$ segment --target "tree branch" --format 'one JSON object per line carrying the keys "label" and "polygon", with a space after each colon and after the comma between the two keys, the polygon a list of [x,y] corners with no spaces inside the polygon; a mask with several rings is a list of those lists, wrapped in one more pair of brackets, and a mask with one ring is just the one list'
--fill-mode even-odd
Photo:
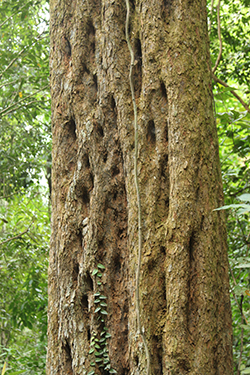
{"label": "tree branch", "polygon": [[0,25],[1,28],[6,22],[8,22],[9,19],[13,18],[13,16],[19,13],[23,8],[31,3],[32,2],[29,2],[20,7],[17,11],[13,13],[3,21]]}
{"label": "tree branch", "polygon": [[[230,92],[234,95],[232,96],[235,96],[242,105],[248,112],[249,114],[250,112],[250,108],[248,104],[232,89],[232,91],[230,88]],[[214,81],[219,83],[223,86],[229,88],[231,87],[226,83],[220,79],[218,78],[212,73],[212,77],[214,80]]]}
{"label": "tree branch", "polygon": [[4,73],[13,65],[20,55],[28,49],[33,46],[39,41],[45,38],[48,35],[46,35],[42,37],[43,33],[44,35],[44,30],[43,32],[39,34],[38,38],[29,46],[25,46],[17,55],[9,64],[2,72],[0,75],[0,79],[1,79]]}
{"label": "tree branch", "polygon": [[[9,82],[5,82],[4,84],[0,85],[0,89],[4,87],[9,85],[14,84],[18,81],[16,80]],[[24,77],[19,77],[19,79],[22,79],[26,77]]]}
{"label": "tree branch", "polygon": [[16,236],[12,237],[1,242],[0,241],[0,246],[15,239],[19,238],[23,235],[29,231],[30,227],[28,228],[24,231]]}
{"label": "tree branch", "polygon": [[[16,109],[20,107],[22,102],[33,96],[49,87],[48,85],[44,87],[43,88],[36,91],[32,94],[31,94],[20,100],[16,103],[11,105],[8,107],[4,109],[0,112],[0,116],[3,115],[9,114],[9,113],[14,111]],[[25,105],[28,105],[34,102],[34,101],[30,102]]]}
{"label": "tree branch", "polygon": [[249,186],[242,188],[239,190],[237,192],[228,194],[229,197],[236,197],[241,193],[247,190],[248,191],[249,190]]}
{"label": "tree branch", "polygon": [[[248,325],[248,322],[244,314],[242,308],[241,310],[240,304],[239,304],[236,296],[233,290],[230,292],[232,292],[234,299],[238,307],[241,312],[241,314],[243,318],[244,319],[246,324]],[[229,267],[230,271],[233,281],[235,285],[236,287],[237,285],[237,283],[235,279],[234,275],[230,266]]]}
{"label": "tree branch", "polygon": [[3,199],[5,199],[17,194],[23,190],[18,189],[20,190],[18,190],[15,192],[11,194],[4,196],[0,196],[0,200]]}

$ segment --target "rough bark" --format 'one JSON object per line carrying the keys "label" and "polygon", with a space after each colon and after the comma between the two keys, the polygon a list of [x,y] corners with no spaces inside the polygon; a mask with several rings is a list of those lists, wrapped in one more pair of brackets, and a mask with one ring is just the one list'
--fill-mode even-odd
{"label": "rough bark", "polygon": [[[94,367],[90,366],[95,358],[103,357],[90,352],[94,338],[100,339],[105,325],[111,337],[107,341],[111,366],[119,375],[146,374],[147,362],[142,338],[137,329],[135,295],[138,252],[138,209],[134,179],[134,116],[129,81],[130,56],[125,34],[126,0],[51,0],[51,80],[53,147],[52,190],[52,229],[49,274],[48,342],[47,375],[88,374]],[[150,353],[151,375],[232,375],[232,338],[225,225],[222,213],[212,211],[223,204],[216,129],[213,112],[210,62],[206,18],[206,1],[139,0],[130,2],[130,38],[136,59],[133,71],[138,118],[138,173],[142,211],[142,255],[139,290],[141,323]],[[98,292],[107,297],[107,315],[99,321],[100,312],[96,312]],[[96,366],[95,374],[107,375],[110,371]],[[99,263],[105,267],[102,277],[95,275]]]}

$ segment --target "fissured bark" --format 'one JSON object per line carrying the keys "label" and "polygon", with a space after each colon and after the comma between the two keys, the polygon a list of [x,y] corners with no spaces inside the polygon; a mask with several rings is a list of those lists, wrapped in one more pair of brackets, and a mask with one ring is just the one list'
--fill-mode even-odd
{"label": "fissured bark", "polygon": [[[110,370],[92,366],[94,361],[105,355],[92,353],[94,338],[99,345],[105,326],[110,367],[120,375],[146,374],[147,362],[142,337],[137,331],[135,293],[135,279],[138,255],[138,227],[136,190],[134,180],[134,116],[129,81],[130,55],[125,36],[126,0],[51,0],[51,80],[53,147],[52,193],[52,228],[49,275],[48,342],[47,375],[83,375],[93,371],[97,374],[108,375]],[[130,4],[130,38],[136,61],[133,71],[138,118],[138,173],[142,210],[142,226],[143,248],[140,280],[141,322],[149,350],[151,375],[232,375],[232,337],[225,224],[223,214],[212,210],[223,204],[223,198],[211,85],[211,75],[205,1],[132,0]],[[97,309],[99,294],[106,297],[103,318]]]}

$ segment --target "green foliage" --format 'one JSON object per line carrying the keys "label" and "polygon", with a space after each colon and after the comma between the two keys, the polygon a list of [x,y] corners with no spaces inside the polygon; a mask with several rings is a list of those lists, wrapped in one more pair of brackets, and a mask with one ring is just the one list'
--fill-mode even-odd
{"label": "green foliage", "polygon": [[1,68],[0,77],[1,80],[0,93],[1,100],[0,105],[0,116],[7,118],[11,114],[19,120],[32,120],[41,114],[41,109],[44,110],[49,107],[48,84],[48,56],[49,52],[48,45],[48,28],[47,19],[41,20],[42,13],[47,16],[48,14],[46,1],[34,1],[2,0],[0,6],[1,14],[5,16],[1,23],[1,47],[0,64]]}
{"label": "green foliage", "polygon": [[[234,338],[233,342],[234,356],[234,370],[237,375],[250,373],[250,311],[249,307],[250,291],[250,270],[249,265],[250,247],[249,222],[250,200],[250,115],[231,92],[232,88],[248,104],[250,97],[249,83],[250,70],[250,48],[249,39],[250,23],[249,0],[222,0],[220,4],[220,18],[222,41],[222,57],[215,73],[217,77],[226,82],[231,88],[226,87],[219,83],[214,83],[214,92],[218,131],[220,146],[220,155],[225,197],[225,206],[217,209],[225,209],[227,218],[228,239],[230,270],[231,298]],[[209,24],[211,21],[210,44],[212,60],[212,66],[214,66],[219,52],[218,26],[216,9],[218,2],[214,2],[212,14],[210,10],[212,4],[208,4],[209,14]]]}
{"label": "green foliage", "polygon": [[231,284],[231,301],[233,317],[234,341],[233,340],[234,352],[235,374],[240,369],[242,374],[247,372],[250,366],[250,343],[249,339],[250,323],[250,311],[249,307],[250,287],[250,279],[249,256],[250,244],[249,237],[250,185],[249,187],[250,167],[249,128],[250,118],[249,114],[242,110],[237,102],[229,96],[224,96],[223,101],[216,99],[217,117],[218,130],[220,143],[220,155],[226,205],[217,209],[227,209],[227,221],[229,253]]}
{"label": "green foliage", "polygon": [[41,24],[41,12],[48,14],[45,1],[34,2],[28,1],[24,3],[16,0],[3,1],[0,4],[0,11],[5,17],[1,25],[0,83],[0,166],[1,170],[0,181],[0,195],[4,196],[12,194],[22,188],[26,189],[34,183],[34,179],[38,180],[42,165],[46,164],[46,158],[49,164],[50,144],[50,132],[49,125],[50,111],[48,87],[49,83],[48,58],[49,50],[48,25],[45,19]]}
{"label": "green foliage", "polygon": [[0,332],[0,369],[6,364],[5,374],[45,374],[47,315],[47,265],[50,227],[49,222],[50,215],[48,189],[39,185],[47,185],[45,177],[50,178],[50,149],[51,141],[50,128],[49,81],[48,60],[49,52],[48,29],[48,2],[42,1],[1,0],[0,5],[1,25],[0,84],[0,269],[0,307],[1,311]]}
{"label": "green foliage", "polygon": [[[220,17],[222,41],[223,45],[222,58],[218,68],[220,77],[225,81],[231,80],[239,85],[245,85],[249,91],[250,63],[250,43],[249,39],[250,25],[250,12],[249,10],[250,0],[223,0],[220,4]],[[214,66],[219,52],[218,27],[216,9],[217,3],[216,1],[213,8],[212,17],[210,11],[210,4],[209,7],[209,19],[211,23],[211,45],[210,45],[212,61],[212,65]]]}
{"label": "green foliage", "polygon": [[250,343],[249,339],[250,323],[250,311],[249,307],[250,287],[250,268],[248,267],[250,246],[249,235],[250,187],[249,183],[250,171],[250,158],[249,135],[250,115],[245,111],[243,111],[239,103],[228,93],[218,87],[215,88],[216,100],[217,121],[220,146],[220,155],[226,205],[220,209],[227,209],[227,221],[229,253],[231,284],[231,299],[233,318],[234,339],[233,343],[234,347],[234,353],[235,373],[240,369],[242,374],[247,372],[250,366]]}
{"label": "green foliage", "polygon": [[232,209],[237,209],[236,214],[236,215],[240,215],[245,213],[250,212],[250,204],[243,203],[244,202],[250,202],[250,194],[244,194],[236,198],[243,202],[241,203],[235,204],[225,205],[215,209],[215,211],[229,209],[234,208]]}
{"label": "green foliage", "polygon": [[[47,265],[50,227],[47,204],[48,200],[40,188],[25,195],[17,195],[8,202],[1,199],[0,211],[5,220],[1,225],[0,268],[1,266],[0,281],[1,287],[0,291],[1,327],[1,335],[2,361],[8,354],[8,369],[17,370],[30,368],[28,374],[44,374],[44,366],[46,342],[47,312]],[[17,239],[9,240],[16,235]],[[21,232],[25,234],[18,237]]]}

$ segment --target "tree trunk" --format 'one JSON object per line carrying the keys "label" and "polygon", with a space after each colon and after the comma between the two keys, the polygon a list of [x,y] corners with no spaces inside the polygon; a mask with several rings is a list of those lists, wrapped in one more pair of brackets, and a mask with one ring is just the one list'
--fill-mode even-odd
{"label": "tree trunk", "polygon": [[[48,343],[47,375],[66,374],[112,374],[193,375],[232,375],[232,337],[225,224],[222,211],[212,211],[223,204],[223,198],[216,128],[214,120],[210,62],[205,1],[172,0],[130,0],[130,15],[125,0],[51,0],[51,75],[53,150],[52,187],[52,230],[49,274]],[[130,80],[130,67],[132,72],[135,100],[133,105]],[[130,41],[135,59],[131,66]],[[126,18],[128,27],[129,41],[126,37]]]}

